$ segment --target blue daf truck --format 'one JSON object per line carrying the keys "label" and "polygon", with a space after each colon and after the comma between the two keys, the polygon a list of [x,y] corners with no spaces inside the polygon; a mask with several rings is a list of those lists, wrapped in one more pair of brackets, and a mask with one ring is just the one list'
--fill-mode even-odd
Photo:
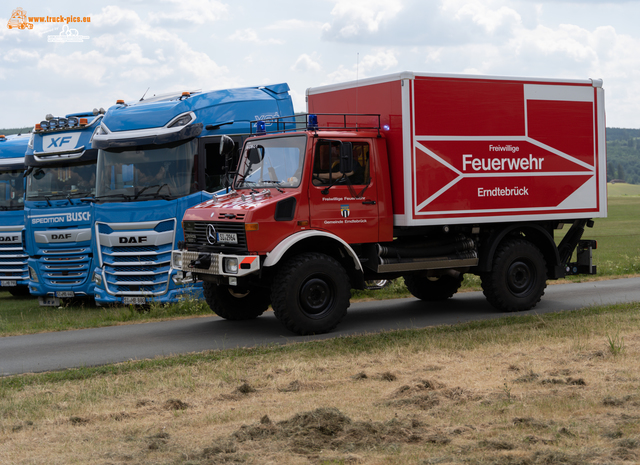
{"label": "blue daf truck", "polygon": [[95,243],[93,232],[93,204],[90,198],[95,195],[97,150],[92,148],[91,141],[105,110],[95,110],[91,112],[71,114],[64,117],[47,116],[45,120],[35,125],[25,157],[27,183],[25,205],[25,247],[28,254],[29,288],[32,295],[38,296],[41,305],[59,306],[62,298],[93,297],[92,275]]}
{"label": "blue daf truck", "polygon": [[283,84],[202,92],[190,92],[154,97],[132,103],[121,101],[107,111],[93,140],[93,147],[98,149],[96,194],[94,207],[97,266],[94,271],[95,300],[98,305],[116,304],[147,305],[151,302],[172,303],[186,297],[200,298],[202,294],[201,284],[195,285],[188,275],[170,268],[171,253],[184,238],[181,222],[184,212],[189,208],[212,198],[213,193],[225,187],[237,163],[237,157],[220,154],[222,134],[232,138],[237,151],[241,148],[244,136],[252,131],[252,121],[293,114],[293,107],[288,84]]}
{"label": "blue daf truck", "polygon": [[0,291],[9,291],[13,296],[29,295],[28,280],[27,257],[23,245],[24,215],[24,174],[25,170],[24,159],[29,139],[28,135],[12,135],[8,136],[0,135]]}

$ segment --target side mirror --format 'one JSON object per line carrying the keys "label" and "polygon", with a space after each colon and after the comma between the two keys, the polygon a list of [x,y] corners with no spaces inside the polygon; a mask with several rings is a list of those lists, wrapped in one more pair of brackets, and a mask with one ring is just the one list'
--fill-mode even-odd
{"label": "side mirror", "polygon": [[352,173],[354,166],[353,153],[352,142],[342,142],[340,150],[340,173]]}
{"label": "side mirror", "polygon": [[221,137],[220,146],[220,155],[225,155],[227,156],[233,152],[235,145],[234,141],[230,137],[226,135],[222,135]]}
{"label": "side mirror", "polygon": [[264,154],[264,148],[260,146],[254,146],[249,149],[248,155],[248,159],[251,165],[255,165],[260,164],[263,158]]}
{"label": "side mirror", "polygon": [[38,168],[39,169],[36,169],[34,174],[33,177],[37,180],[43,179],[46,173],[42,169]]}

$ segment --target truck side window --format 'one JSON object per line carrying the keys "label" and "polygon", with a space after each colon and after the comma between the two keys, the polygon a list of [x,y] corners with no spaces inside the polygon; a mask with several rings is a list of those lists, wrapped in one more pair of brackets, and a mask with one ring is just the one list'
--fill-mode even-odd
{"label": "truck side window", "polygon": [[319,141],[316,146],[313,169],[313,184],[318,186],[330,184],[330,180],[338,184],[347,184],[346,177],[352,185],[367,185],[370,181],[369,158],[370,151],[368,142],[353,142],[353,147],[354,169],[352,172],[343,174],[339,172],[339,165],[340,143],[337,141]]}

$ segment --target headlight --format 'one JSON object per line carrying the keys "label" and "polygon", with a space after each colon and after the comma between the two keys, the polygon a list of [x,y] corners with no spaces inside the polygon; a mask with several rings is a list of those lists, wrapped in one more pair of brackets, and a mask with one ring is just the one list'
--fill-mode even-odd
{"label": "headlight", "polygon": [[34,269],[30,266],[28,267],[29,271],[29,276],[31,281],[37,283],[39,282],[37,274]]}
{"label": "headlight", "polygon": [[182,255],[181,253],[177,251],[173,251],[172,253],[171,260],[171,267],[174,269],[181,270],[182,268]]}
{"label": "headlight", "polygon": [[226,257],[223,262],[223,266],[224,272],[232,274],[237,274],[238,272],[238,259],[233,257]]}
{"label": "headlight", "polygon": [[101,286],[102,282],[102,276],[100,273],[96,272],[94,272],[92,280],[97,286]]}

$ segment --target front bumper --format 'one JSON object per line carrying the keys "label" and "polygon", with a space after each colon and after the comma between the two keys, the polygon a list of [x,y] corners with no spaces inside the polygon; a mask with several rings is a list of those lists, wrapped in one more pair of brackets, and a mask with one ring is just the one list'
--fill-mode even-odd
{"label": "front bumper", "polygon": [[176,303],[185,299],[191,299],[198,300],[203,298],[202,289],[202,284],[195,282],[190,274],[179,272],[169,272],[170,278],[165,289],[160,292],[147,292],[139,290],[114,293],[105,288],[106,274],[103,269],[96,267],[93,273],[92,280],[94,284],[94,297],[97,305],[142,305],[154,302],[159,303]]}
{"label": "front bumper", "polygon": [[219,253],[206,253],[186,251],[173,251],[171,258],[171,267],[176,270],[198,274],[203,274],[230,277],[241,277],[259,272],[261,267],[259,255],[227,255]]}

